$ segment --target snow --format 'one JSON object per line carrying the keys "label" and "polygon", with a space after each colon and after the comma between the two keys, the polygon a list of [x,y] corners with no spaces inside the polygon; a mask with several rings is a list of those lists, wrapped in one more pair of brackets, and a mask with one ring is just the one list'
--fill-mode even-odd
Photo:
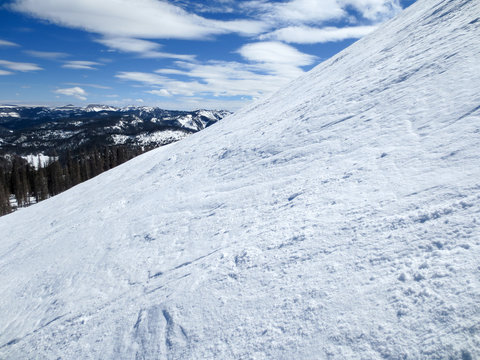
{"label": "snow", "polygon": [[73,121],[75,122],[71,122],[70,124],[76,127],[82,126],[84,123],[83,121]]}
{"label": "snow", "polygon": [[25,143],[27,139],[27,137],[25,135],[21,135],[20,137],[13,142],[13,144],[19,144],[21,147],[22,143]]}
{"label": "snow", "polygon": [[133,106],[126,106],[122,108],[121,107],[121,111],[127,112],[128,111],[137,110],[141,110],[142,112],[149,113],[153,112],[155,109],[155,107],[143,106],[135,106],[131,105]]}
{"label": "snow", "polygon": [[213,113],[212,111],[206,110],[199,110],[198,113],[199,116],[203,116],[212,120],[216,120],[217,119]]}
{"label": "snow", "polygon": [[106,105],[89,105],[83,109],[88,112],[96,112],[113,111],[118,111],[118,108]]}
{"label": "snow", "polygon": [[21,157],[28,161],[28,163],[29,163],[37,169],[38,169],[39,165],[39,161],[40,162],[42,167],[43,167],[51,161],[55,161],[59,158],[55,157],[48,156],[42,153],[38,154],[31,154],[23,156]]}
{"label": "snow", "polygon": [[[16,198],[14,195],[10,195],[9,201],[10,203],[11,208],[15,210],[13,211],[19,211],[25,208],[25,207],[20,206],[19,208],[18,203]],[[28,202],[27,206],[30,206],[36,203],[36,198],[32,196],[30,196],[28,200]]]}
{"label": "snow", "polygon": [[181,125],[181,126],[185,128],[190,129],[196,130],[199,127],[193,122],[193,118],[191,114],[187,114],[187,115],[178,118],[177,120]]}
{"label": "snow", "polygon": [[133,120],[131,121],[131,125],[135,125],[135,126],[139,124],[143,123],[143,120],[137,116],[133,115],[132,118]]}
{"label": "snow", "polygon": [[[116,125],[113,126],[105,127],[105,129],[115,130],[119,130],[120,131],[127,127],[128,126],[128,122],[123,120],[119,120]],[[121,118],[128,119],[127,117],[123,117]]]}
{"label": "snow", "polygon": [[[81,133],[81,130],[72,131],[64,130],[50,130],[42,134],[41,138],[45,140],[52,139],[67,139],[72,137],[77,134]],[[24,141],[26,140],[21,140]]]}
{"label": "snow", "polygon": [[111,136],[112,140],[115,145],[122,145],[126,143],[131,137],[126,135],[118,134],[114,134],[112,135]]}
{"label": "snow", "polygon": [[0,218],[0,358],[123,359],[475,359],[480,357],[480,173],[479,161],[480,135],[480,2],[461,0],[420,0],[394,20],[274,94],[177,143],[153,150],[66,192],[18,212]]}
{"label": "snow", "polygon": [[167,130],[163,130],[150,133],[144,133],[133,136],[123,135],[119,134],[115,134],[111,136],[113,141],[115,145],[125,144],[131,141],[137,144],[148,146],[154,144],[166,144],[177,141],[181,140],[188,136],[189,134],[183,131]]}
{"label": "snow", "polygon": [[[205,128],[208,123],[201,119],[202,116],[207,118],[211,120],[218,120],[218,118],[213,111],[203,110],[197,110],[195,116],[191,114],[186,115],[182,117],[175,119],[180,123],[182,127],[189,129],[196,130],[201,130]],[[225,111],[221,111],[222,115],[227,116],[229,113]],[[214,112],[219,113],[218,110]]]}
{"label": "snow", "polygon": [[135,136],[136,141],[135,142],[143,145],[158,144],[166,144],[177,141],[181,140],[190,135],[190,134],[182,131],[168,130],[164,130],[162,131],[157,131],[152,133],[148,133],[140,134]]}
{"label": "snow", "polygon": [[64,106],[58,107],[53,108],[53,110],[58,111],[73,111],[79,109],[73,105],[69,104]]}
{"label": "snow", "polygon": [[0,112],[0,117],[9,117],[20,118],[20,114],[17,112]]}

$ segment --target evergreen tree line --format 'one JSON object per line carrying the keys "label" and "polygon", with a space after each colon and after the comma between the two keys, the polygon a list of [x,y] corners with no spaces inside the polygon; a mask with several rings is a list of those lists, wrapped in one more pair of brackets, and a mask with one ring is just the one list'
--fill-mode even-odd
{"label": "evergreen tree line", "polygon": [[15,155],[0,156],[0,215],[4,215],[13,211],[18,207],[24,207],[56,195],[82,182],[92,178],[146,151],[148,149],[121,146],[95,148],[74,154],[69,151],[59,157],[55,152],[46,164],[42,164],[39,157],[37,168],[23,158]]}

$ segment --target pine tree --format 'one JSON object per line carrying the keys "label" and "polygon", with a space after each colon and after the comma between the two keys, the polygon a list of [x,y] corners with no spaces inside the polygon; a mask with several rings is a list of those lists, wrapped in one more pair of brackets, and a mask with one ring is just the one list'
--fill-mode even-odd
{"label": "pine tree", "polygon": [[108,171],[111,168],[110,163],[110,152],[108,147],[105,147],[102,155],[103,157],[104,171]]}
{"label": "pine tree", "polygon": [[74,186],[80,183],[81,181],[80,166],[79,168],[78,160],[73,158],[71,153],[69,149],[66,156],[66,167],[70,176],[70,187]]}
{"label": "pine tree", "polygon": [[24,200],[26,196],[24,193],[24,187],[22,183],[21,165],[20,161],[18,157],[14,156],[12,162],[11,185],[12,192],[16,199],[17,203],[17,207],[22,207],[24,203]]}
{"label": "pine tree", "polygon": [[47,199],[49,196],[47,179],[45,175],[45,171],[43,167],[39,167],[35,175],[35,187],[36,191],[35,195],[37,203],[38,202]]}
{"label": "pine tree", "polygon": [[7,190],[5,179],[6,181],[6,179],[5,175],[2,169],[0,169],[0,216],[3,215],[7,214],[11,212],[10,200],[9,199],[9,194]]}
{"label": "pine tree", "polygon": [[61,166],[58,160],[54,160],[48,167],[49,190],[50,194],[53,196],[58,194],[62,192],[63,190],[63,174]]}

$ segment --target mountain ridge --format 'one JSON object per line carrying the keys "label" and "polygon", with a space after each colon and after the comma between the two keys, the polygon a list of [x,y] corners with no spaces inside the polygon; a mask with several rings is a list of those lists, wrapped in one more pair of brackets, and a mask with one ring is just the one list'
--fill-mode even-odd
{"label": "mountain ridge", "polygon": [[231,113],[224,110],[213,110],[175,111],[146,106],[136,107],[131,106],[120,108],[103,105],[92,104],[85,107],[64,106],[55,108],[31,106],[18,106],[0,107],[0,151],[22,155],[30,155],[54,150],[58,152],[98,146],[124,145],[140,147],[144,146],[148,147],[161,146],[182,139],[192,133],[202,130]]}

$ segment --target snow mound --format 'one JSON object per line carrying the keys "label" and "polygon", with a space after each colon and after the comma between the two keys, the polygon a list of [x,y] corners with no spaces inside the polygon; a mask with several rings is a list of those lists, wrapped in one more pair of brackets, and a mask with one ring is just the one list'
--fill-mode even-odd
{"label": "snow mound", "polygon": [[468,0],[420,0],[395,19],[277,93],[180,142],[150,152],[55,197],[0,219],[0,358],[99,359],[475,359],[480,357],[480,116],[480,2]]}

